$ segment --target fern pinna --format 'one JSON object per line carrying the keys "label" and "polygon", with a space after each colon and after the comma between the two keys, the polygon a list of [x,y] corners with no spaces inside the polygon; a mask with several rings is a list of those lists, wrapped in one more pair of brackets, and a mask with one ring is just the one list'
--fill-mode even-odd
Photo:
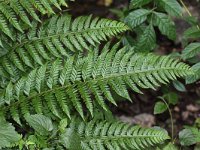
{"label": "fern pinna", "polygon": [[18,42],[14,43],[5,44],[1,51],[8,51],[1,56],[0,71],[1,75],[8,76],[7,73],[11,75],[15,75],[16,68],[17,70],[24,72],[26,67],[33,68],[38,65],[43,65],[47,61],[51,60],[54,58],[69,57],[69,55],[78,51],[84,51],[84,49],[89,49],[88,44],[95,45],[101,41],[113,36],[121,32],[125,31],[129,29],[126,25],[120,22],[114,21],[107,19],[102,19],[96,18],[92,19],[92,16],[82,16],[77,18],[72,21],[71,16],[67,15],[62,16],[56,16],[42,24],[33,24],[33,27],[28,31],[26,35],[17,34],[15,38]]}
{"label": "fern pinna", "polygon": [[[53,114],[59,118],[62,118],[62,113],[65,113],[69,118],[71,109],[69,105],[73,106],[84,119],[82,101],[93,116],[93,104],[95,100],[104,110],[107,110],[104,98],[116,105],[116,103],[112,96],[111,88],[120,96],[125,98],[131,100],[127,90],[128,85],[134,92],[142,93],[138,87],[155,89],[155,86],[159,86],[161,83],[165,84],[169,82],[169,80],[174,80],[178,77],[186,76],[192,73],[188,65],[181,63],[166,56],[158,56],[151,54],[139,54],[141,53],[134,54],[133,51],[128,51],[125,47],[118,50],[119,44],[115,44],[110,51],[107,44],[103,49],[103,50],[99,56],[97,54],[97,50],[89,53],[87,57],[83,57],[83,55],[73,56],[66,60],[62,60],[58,59],[33,70],[26,76],[22,77],[15,83],[10,82],[1,94],[2,99],[4,99],[6,103],[11,105],[11,114],[16,115],[14,110],[21,106],[22,114],[27,114],[32,113],[33,109],[29,105],[33,105],[35,113],[42,113],[43,105],[47,105]],[[6,110],[8,107],[4,107]]]}
{"label": "fern pinna", "polygon": [[[131,149],[138,150],[144,149],[150,145],[153,146],[164,141],[165,140],[169,139],[168,133],[164,131],[159,129],[154,128],[156,129],[151,128],[147,129],[136,126],[133,127],[125,123],[120,122],[116,121],[117,122],[103,121],[95,120],[85,123],[87,122],[81,122],[76,120],[72,123],[71,123],[69,128],[67,128],[60,138],[61,143],[68,149],[75,150],[79,149],[90,150],[105,150],[103,149],[118,150],[123,149],[127,150]],[[66,142],[64,141],[71,141],[69,145],[65,144]]]}

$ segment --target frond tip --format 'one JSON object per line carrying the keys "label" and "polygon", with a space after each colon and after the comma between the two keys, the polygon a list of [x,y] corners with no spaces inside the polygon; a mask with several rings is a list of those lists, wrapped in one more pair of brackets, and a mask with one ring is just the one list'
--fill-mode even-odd
{"label": "frond tip", "polygon": [[142,128],[138,126],[133,126],[133,127],[127,124],[120,122],[116,122],[98,121],[82,122],[74,121],[71,125],[61,137],[61,142],[67,140],[71,143],[73,143],[69,141],[76,141],[76,144],[65,144],[67,142],[63,142],[63,145],[68,149],[73,149],[71,150],[79,149],[81,146],[81,149],[86,150],[106,150],[104,149],[113,150],[118,150],[123,149],[127,150],[129,149],[140,150],[149,147],[154,146],[168,139],[170,139],[166,131],[162,130],[163,129],[146,128]]}

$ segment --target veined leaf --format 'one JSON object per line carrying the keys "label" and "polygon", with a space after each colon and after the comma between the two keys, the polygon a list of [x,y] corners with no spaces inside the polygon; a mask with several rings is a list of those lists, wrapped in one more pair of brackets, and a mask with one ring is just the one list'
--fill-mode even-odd
{"label": "veined leaf", "polygon": [[136,45],[136,50],[139,52],[145,52],[150,51],[154,49],[156,45],[156,35],[154,29],[152,25],[148,25],[150,26],[146,27],[142,35],[140,35],[140,39],[139,37],[137,44]]}
{"label": "veined leaf", "polygon": [[21,136],[16,132],[14,127],[10,124],[5,122],[6,121],[0,120],[0,149],[2,148],[9,147],[13,145],[21,139]]}
{"label": "veined leaf", "polygon": [[200,53],[200,43],[198,42],[194,43],[192,43],[187,46],[182,52],[182,58],[184,59],[188,59],[193,57]]}
{"label": "veined leaf", "polygon": [[176,39],[176,31],[174,22],[170,20],[170,19],[166,14],[157,12],[153,12],[152,24],[153,23],[156,27],[157,25],[162,34],[167,36],[169,39],[174,40]]}
{"label": "veined leaf", "polygon": [[200,38],[200,29],[199,29],[195,26],[196,27],[192,27],[188,29],[184,32],[184,36],[187,38],[195,38],[193,39],[198,38]]}
{"label": "veined leaf", "polygon": [[186,84],[190,84],[195,82],[199,80],[200,78],[200,62],[192,66],[192,68],[194,72],[194,74],[192,75],[187,76],[186,79]]}
{"label": "veined leaf", "polygon": [[167,11],[169,15],[170,13],[170,15],[179,17],[182,16],[182,11],[183,11],[181,6],[180,5],[177,1],[178,0],[155,0],[165,9],[166,13]]}
{"label": "veined leaf", "polygon": [[48,135],[53,129],[53,125],[51,119],[45,116],[40,114],[35,114],[37,115],[32,115],[26,116],[26,120],[28,123],[38,134],[43,135]]}
{"label": "veined leaf", "polygon": [[175,88],[177,90],[181,92],[186,92],[186,90],[185,86],[182,82],[175,80],[177,81],[173,81],[173,85]]}
{"label": "veined leaf", "polygon": [[125,22],[132,28],[134,28],[139,25],[143,23],[147,18],[147,17],[150,12],[149,10],[145,9],[139,9],[134,11],[133,11],[129,13],[127,17],[125,18]]}
{"label": "veined leaf", "polygon": [[186,127],[188,128],[184,129],[180,132],[179,133],[179,137],[181,145],[185,146],[189,146],[197,143],[200,142],[200,133],[199,129],[198,129],[194,127]]}
{"label": "veined leaf", "polygon": [[153,0],[131,0],[130,5],[131,8],[135,8],[140,7],[147,4],[151,2]]}

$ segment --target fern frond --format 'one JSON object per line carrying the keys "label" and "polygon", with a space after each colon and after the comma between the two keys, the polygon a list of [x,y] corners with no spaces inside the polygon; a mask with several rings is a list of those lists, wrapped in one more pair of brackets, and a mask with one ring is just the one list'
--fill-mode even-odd
{"label": "fern frond", "polygon": [[18,31],[23,32],[23,30],[21,27],[20,22],[22,22],[27,25],[31,27],[32,27],[31,20],[33,19],[39,21],[41,21],[39,16],[37,12],[39,12],[44,15],[46,14],[50,15],[55,13],[54,12],[53,7],[58,7],[56,8],[61,9],[61,7],[59,6],[63,5],[67,6],[66,2],[65,1],[55,0],[1,0],[0,3],[0,30],[12,39],[13,39],[13,36],[9,26],[11,26],[18,30]]}
{"label": "fern frond", "polygon": [[38,65],[43,65],[47,60],[51,60],[55,58],[68,57],[72,53],[79,51],[83,51],[85,49],[89,49],[89,44],[95,45],[101,41],[111,37],[129,29],[125,24],[120,22],[114,21],[107,19],[102,19],[96,18],[92,19],[92,16],[82,16],[72,20],[70,15],[66,15],[62,16],[56,16],[49,20],[49,22],[45,23],[38,27],[37,23],[27,34],[27,37],[19,37],[20,42],[14,45],[10,45],[8,50],[6,54],[2,55],[0,58],[1,61],[0,66],[3,70],[3,71],[13,75],[14,69],[16,68],[19,70],[24,71],[26,67],[32,68]]}
{"label": "fern frond", "polygon": [[[92,53],[89,53],[87,57],[78,57],[78,59],[71,57],[67,60],[58,60],[35,69],[26,76],[20,79],[14,84],[10,83],[1,94],[7,104],[16,105],[25,101],[24,104],[33,103],[36,112],[42,112],[40,104],[47,105],[51,111],[55,116],[60,117],[61,115],[60,111],[61,111],[70,117],[70,110],[69,105],[76,109],[82,117],[84,116],[83,111],[83,103],[92,115],[93,113],[93,103],[96,102],[105,110],[107,110],[105,99],[116,105],[112,95],[111,89],[120,96],[125,98],[131,100],[127,88],[128,90],[129,85],[131,89],[136,92],[141,93],[140,88],[150,88],[154,89],[162,83],[166,84],[170,80],[175,80],[179,77],[182,77],[193,73],[189,66],[183,63],[165,56],[158,56],[151,54],[135,54],[131,51],[127,51],[125,47],[117,51],[119,44],[116,44],[109,52],[106,46],[100,56],[96,57],[96,52]],[[34,103],[39,100],[44,102],[38,104],[40,108]],[[32,109],[28,111],[34,111]],[[24,112],[27,113],[26,109]]]}
{"label": "fern frond", "polygon": [[[80,149],[87,150],[94,150],[92,149],[99,150],[106,149],[111,150],[130,149],[139,150],[147,148],[153,146],[162,142],[170,138],[169,137],[167,133],[167,132],[161,129],[147,128],[142,128],[138,126],[131,126],[128,124],[120,122],[94,121],[86,122],[82,122],[75,120],[77,121],[72,122],[70,127],[67,129],[65,133],[61,135],[61,141],[68,141],[71,144],[65,144],[65,142],[63,142],[63,145],[68,149],[72,149],[76,150]],[[72,144],[73,143],[69,141],[72,141],[76,141],[76,144]]]}

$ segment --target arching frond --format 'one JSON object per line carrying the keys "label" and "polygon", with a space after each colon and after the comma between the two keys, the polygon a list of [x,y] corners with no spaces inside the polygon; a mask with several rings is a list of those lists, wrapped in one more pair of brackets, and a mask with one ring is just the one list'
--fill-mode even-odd
{"label": "arching frond", "polygon": [[43,65],[47,60],[51,60],[55,58],[60,58],[64,56],[67,57],[72,53],[79,51],[83,51],[85,49],[89,49],[89,44],[95,45],[101,41],[111,37],[129,29],[124,23],[119,22],[107,19],[102,19],[96,18],[92,19],[92,16],[82,16],[72,20],[70,15],[66,15],[62,16],[56,16],[50,19],[48,22],[44,23],[40,26],[36,24],[34,26],[27,34],[27,37],[16,37],[21,40],[14,45],[7,46],[5,49],[6,53],[0,57],[1,62],[0,65],[0,70],[1,76],[3,73],[2,72],[6,72],[14,76],[14,69],[19,69],[17,70],[25,71],[27,67],[32,68],[36,65]]}
{"label": "arching frond", "polygon": [[[177,78],[192,74],[192,70],[185,64],[176,60],[172,59],[167,56],[158,56],[151,54],[135,54],[131,51],[127,51],[125,47],[117,51],[119,44],[117,44],[109,51],[107,50],[108,46],[105,47],[99,57],[93,53],[89,53],[87,57],[79,58],[70,57],[68,60],[58,60],[44,65],[31,71],[27,76],[20,78],[14,85],[10,82],[1,94],[7,104],[11,103],[11,106],[18,105],[17,107],[23,106],[23,115],[33,111],[41,114],[43,105],[48,106],[50,110],[55,116],[59,117],[61,116],[59,112],[61,111],[70,117],[71,108],[68,106],[73,106],[83,118],[83,103],[93,116],[93,102],[97,102],[104,110],[107,110],[105,99],[116,105],[114,98],[113,100],[111,89],[120,96],[130,100],[131,101],[127,88],[130,87],[134,92],[142,93],[139,88],[150,88],[154,89],[162,83],[165,84],[171,80],[176,80]],[[28,105],[33,105],[34,107],[30,109]]]}
{"label": "arching frond", "polygon": [[[85,150],[119,150],[123,149],[127,150],[132,149],[137,150],[141,150],[155,145],[165,141],[165,140],[169,139],[167,132],[161,129],[147,128],[142,128],[138,126],[131,126],[127,124],[120,122],[95,121],[85,122],[80,122],[76,120],[71,123],[71,127],[67,129],[65,133],[61,135],[61,140],[63,144],[67,149],[76,150],[82,149]],[[72,144],[74,143],[71,141],[76,141],[76,144]],[[66,141],[68,141],[67,145]]]}
{"label": "arching frond", "polygon": [[33,19],[39,21],[40,21],[40,18],[37,12],[39,12],[44,15],[45,14],[49,14],[47,15],[54,14],[53,6],[54,7],[58,7],[56,8],[61,9],[61,5],[67,6],[67,3],[64,1],[66,0],[1,0],[0,3],[0,31],[4,32],[4,33],[12,39],[13,39],[13,36],[9,26],[11,26],[20,31],[21,32],[23,32],[20,22],[22,22],[27,25],[31,27],[32,27],[31,20]]}

